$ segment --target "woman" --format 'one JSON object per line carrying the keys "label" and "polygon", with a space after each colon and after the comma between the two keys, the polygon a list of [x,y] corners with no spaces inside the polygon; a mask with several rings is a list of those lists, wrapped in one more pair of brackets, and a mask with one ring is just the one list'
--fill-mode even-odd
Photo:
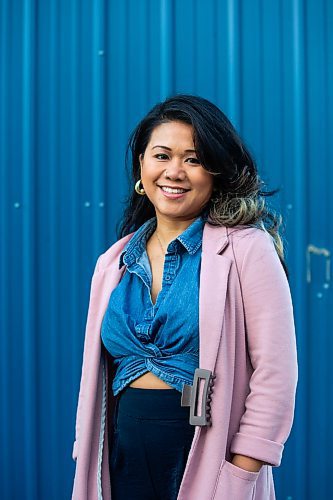
{"label": "woman", "polygon": [[279,227],[282,220],[265,205],[265,193],[253,159],[229,120],[214,104],[198,96],[176,95],[156,105],[138,125],[130,138],[133,168],[133,186],[120,230],[120,239],[98,258],[91,285],[73,454],[76,464],[73,500],[111,499],[116,500],[266,500],[275,498],[272,467],[280,465],[284,445],[292,427],[298,372],[293,311]]}

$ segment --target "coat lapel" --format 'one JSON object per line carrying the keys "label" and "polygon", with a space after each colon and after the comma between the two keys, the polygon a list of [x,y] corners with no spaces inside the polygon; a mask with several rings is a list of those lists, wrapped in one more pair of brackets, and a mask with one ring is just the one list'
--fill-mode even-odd
{"label": "coat lapel", "polygon": [[214,372],[221,336],[229,272],[232,260],[221,253],[229,243],[227,227],[223,226],[211,226],[206,223],[203,230],[202,251],[200,278],[199,305],[199,366]]}

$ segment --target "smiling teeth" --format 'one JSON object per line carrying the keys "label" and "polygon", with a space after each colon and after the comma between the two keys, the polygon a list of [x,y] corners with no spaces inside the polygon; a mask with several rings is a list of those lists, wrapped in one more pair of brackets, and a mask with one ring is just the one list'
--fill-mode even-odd
{"label": "smiling teeth", "polygon": [[174,194],[186,192],[186,190],[182,189],[174,189],[167,187],[161,187],[162,190],[170,193],[174,193]]}

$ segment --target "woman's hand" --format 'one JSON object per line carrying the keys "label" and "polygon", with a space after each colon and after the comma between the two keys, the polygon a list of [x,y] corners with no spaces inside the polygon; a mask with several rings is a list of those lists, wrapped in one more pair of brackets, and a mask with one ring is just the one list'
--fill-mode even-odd
{"label": "woman's hand", "polygon": [[243,455],[237,454],[233,455],[232,463],[235,465],[248,471],[254,472],[258,472],[261,468],[261,466],[266,463],[265,462],[249,457]]}

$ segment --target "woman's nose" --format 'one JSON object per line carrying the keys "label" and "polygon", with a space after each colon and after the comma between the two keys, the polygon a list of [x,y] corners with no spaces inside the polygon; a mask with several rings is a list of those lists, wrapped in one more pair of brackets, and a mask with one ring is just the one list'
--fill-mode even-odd
{"label": "woman's nose", "polygon": [[172,179],[184,179],[185,177],[185,172],[182,164],[182,160],[176,158],[171,161],[166,169],[166,177]]}

